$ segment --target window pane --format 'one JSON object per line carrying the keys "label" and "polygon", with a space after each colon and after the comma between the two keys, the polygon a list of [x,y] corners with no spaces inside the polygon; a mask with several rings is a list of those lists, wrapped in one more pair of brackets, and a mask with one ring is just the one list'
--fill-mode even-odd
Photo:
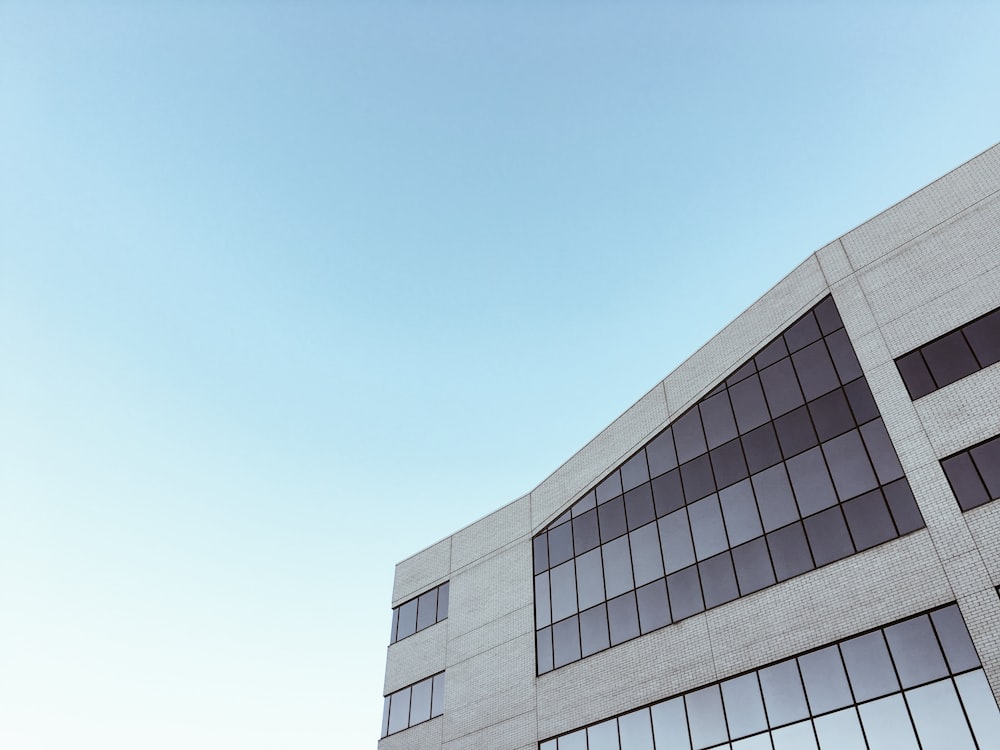
{"label": "window pane", "polygon": [[684,506],[684,499],[680,477],[680,469],[675,469],[655,479],[651,482],[654,498],[654,503],[657,517],[661,517]]}
{"label": "window pane", "polygon": [[841,382],[846,384],[862,376],[862,371],[854,350],[845,329],[840,330],[825,339]]}
{"label": "window pane", "polygon": [[711,462],[717,486],[721,488],[729,486],[747,477],[749,472],[745,461],[740,440],[733,440],[713,450],[710,454]]}
{"label": "window pane", "polygon": [[772,417],[777,417],[790,411],[803,404],[804,400],[801,392],[790,359],[784,359],[775,364],[760,371],[759,376]]}
{"label": "window pane", "polygon": [[765,532],[770,531],[783,526],[798,519],[799,515],[784,464],[780,464],[755,475],[751,478]]}
{"label": "window pane", "polygon": [[536,632],[536,642],[537,666],[539,674],[543,674],[552,670],[553,666],[552,639],[551,626]]}
{"label": "window pane", "polygon": [[740,590],[742,594],[746,595],[770,585],[775,581],[764,538],[760,538],[740,546],[733,548],[732,553]]}
{"label": "window pane", "polygon": [[856,700],[860,702],[890,694],[900,690],[886,644],[881,630],[844,641],[840,646]]}
{"label": "window pane", "polygon": [[559,621],[577,612],[575,565],[573,559],[556,567],[549,571],[552,605],[552,615],[553,621]]}
{"label": "window pane", "polygon": [[867,750],[858,715],[856,709],[852,707],[835,713],[816,718],[814,722],[821,750]]}
{"label": "window pane", "polygon": [[817,747],[812,722],[807,720],[803,722],[776,730],[772,731],[772,739],[775,750],[816,750]]}
{"label": "window pane", "polygon": [[432,717],[443,715],[445,696],[445,674],[441,673],[433,677],[432,696]]}
{"label": "window pane", "polygon": [[704,399],[699,406],[705,430],[708,448],[713,448],[731,440],[737,436],[737,428],[727,392],[723,390],[720,394]]}
{"label": "window pane", "polygon": [[627,526],[630,531],[655,520],[655,515],[652,492],[648,482],[626,493],[625,498],[625,506],[627,521]]}
{"label": "window pane", "polygon": [[657,749],[690,748],[686,713],[683,698],[679,697],[652,706],[651,711],[655,741]]}
{"label": "window pane", "polygon": [[621,466],[622,487],[625,492],[644,483],[649,480],[649,474],[646,461],[645,450],[641,450]]}
{"label": "window pane", "polygon": [[837,500],[820,448],[816,447],[789,460],[786,464],[800,509],[803,516],[810,515],[835,504]]}
{"label": "window pane", "polygon": [[681,466],[681,478],[686,502],[691,503],[714,492],[716,488],[708,455],[703,455]]}
{"label": "window pane", "polygon": [[413,686],[411,694],[410,722],[410,726],[431,719],[431,697],[432,679],[428,678]]}
{"label": "window pane", "polygon": [[808,407],[814,423],[819,439],[824,441],[841,434],[851,429],[855,426],[854,418],[843,389],[839,389],[810,403]]}
{"label": "window pane", "polygon": [[844,390],[857,423],[862,424],[874,418],[879,416],[879,411],[867,382],[863,379],[859,379],[845,386]]}
{"label": "window pane", "polygon": [[698,560],[706,559],[728,548],[724,525],[718,497],[713,494],[688,506],[688,512],[690,520],[696,555]]}
{"label": "window pane", "polygon": [[660,519],[658,523],[666,572],[671,573],[695,562],[692,538],[686,508],[683,508]]}
{"label": "window pane", "polygon": [[981,748],[988,748],[990,742],[995,742],[1000,735],[1000,711],[983,671],[977,671],[958,676],[955,681],[968,717]]}
{"label": "window pane", "polygon": [[558,739],[558,750],[587,750],[586,743],[586,730],[582,729],[575,732],[563,736]]}
{"label": "window pane", "polygon": [[570,559],[573,555],[573,535],[571,523],[566,522],[559,525],[549,530],[548,534],[549,552],[549,564],[553,567]]}
{"label": "window pane", "polygon": [[572,525],[575,551],[578,555],[595,548],[600,542],[598,527],[597,509],[592,509],[572,519]]}
{"label": "window pane", "polygon": [[629,534],[635,583],[637,587],[659,578],[664,575],[657,524],[651,523]]}
{"label": "window pane", "polygon": [[618,537],[626,533],[627,529],[624,506],[624,500],[621,496],[598,507],[598,513],[601,541],[605,542]]}
{"label": "window pane", "polygon": [[640,626],[642,633],[647,633],[665,626],[670,623],[670,617],[665,580],[662,578],[647,585],[637,589],[636,593]]}
{"label": "window pane", "polygon": [[878,477],[878,481],[883,485],[903,477],[903,470],[882,420],[877,419],[861,427],[861,432]]}
{"label": "window pane", "polygon": [[1000,498],[1000,439],[994,439],[970,450],[973,461],[978,469],[982,478],[986,484],[987,490],[991,498]]}
{"label": "window pane", "polygon": [[668,576],[667,581],[672,620],[677,621],[704,610],[700,586],[696,567],[693,566]]}
{"label": "window pane", "polygon": [[628,537],[622,537],[602,546],[602,553],[604,565],[606,595],[611,598],[634,588],[631,565]]}
{"label": "window pane", "polygon": [[804,406],[775,420],[775,427],[783,456],[789,458],[818,444],[818,440],[812,425],[807,407]]}
{"label": "window pane", "polygon": [[448,618],[449,604],[450,582],[446,582],[439,587],[438,604],[438,612],[437,617],[438,621]]}
{"label": "window pane", "polygon": [[814,316],[810,311],[783,333],[786,341],[789,351],[793,352],[798,350],[811,343],[820,337],[820,332]]}
{"label": "window pane", "polygon": [[637,637],[640,633],[635,595],[632,591],[622,596],[611,600],[607,602],[611,644],[614,645]]}
{"label": "window pane", "polygon": [[975,668],[981,665],[979,659],[961,614],[957,605],[952,605],[943,609],[938,610],[930,614],[933,625],[943,648],[948,665],[952,674]]}
{"label": "window pane", "polygon": [[533,538],[533,548],[534,572],[539,573],[548,568],[548,553],[547,534],[543,533]]}
{"label": "window pane", "polygon": [[642,709],[619,717],[619,727],[621,750],[654,750],[652,731],[650,720],[650,713],[648,709]]}
{"label": "window pane", "polygon": [[921,745],[925,748],[946,748],[950,750],[976,750],[975,746],[952,681],[947,679],[906,692],[906,698]]}
{"label": "window pane", "polygon": [[758,671],[770,725],[774,727],[807,717],[809,713],[797,664],[794,658]]}
{"label": "window pane", "polygon": [[827,335],[844,326],[832,296],[829,296],[815,307],[813,311],[817,319],[823,334]]}
{"label": "window pane", "polygon": [[673,469],[677,466],[676,456],[671,429],[669,427],[646,446],[647,459],[651,478],[655,477]]}
{"label": "window pane", "polygon": [[556,668],[581,658],[578,616],[574,616],[552,626],[553,642],[553,664]]}
{"label": "window pane", "polygon": [[853,430],[823,444],[822,449],[826,457],[838,495],[842,501],[854,497],[879,486],[858,431]]}
{"label": "window pane", "polygon": [[838,649],[835,645],[798,657],[812,715],[844,707],[852,703],[851,693]]}
{"label": "window pane", "polygon": [[754,374],[756,370],[753,360],[751,360],[746,362],[733,373],[726,381],[727,387],[731,388],[734,384],[747,378]]}
{"label": "window pane", "polygon": [[684,695],[691,732],[691,739],[694,750],[700,750],[725,741],[728,739],[725,719],[719,686],[714,685]]}
{"label": "window pane", "polygon": [[793,354],[792,359],[806,400],[810,401],[839,387],[840,382],[824,342],[818,341]]}
{"label": "window pane", "polygon": [[[732,750],[772,750],[772,746],[770,737],[768,733],[764,733],[752,737],[736,741],[731,744]],[[720,749],[726,747],[724,744]]]}
{"label": "window pane", "polygon": [[743,446],[749,472],[753,474],[776,464],[782,460],[780,449],[773,426],[768,423],[741,437],[741,442]]}
{"label": "window pane", "polygon": [[750,480],[744,480],[736,484],[720,491],[719,495],[727,533],[730,545],[735,546],[762,535],[763,532]]}
{"label": "window pane", "polygon": [[388,733],[391,734],[407,728],[409,724],[410,687],[406,688],[390,695],[390,713],[388,727]]}
{"label": "window pane", "polygon": [[417,629],[420,630],[435,624],[437,620],[437,600],[438,590],[436,588],[422,594],[418,599]]}
{"label": "window pane", "polygon": [[946,676],[948,671],[927,615],[907,620],[885,629],[885,633],[896,668],[904,688],[910,687]]}
{"label": "window pane", "polygon": [[397,638],[398,621],[399,611],[397,607],[392,610],[392,620],[390,640],[390,644],[396,642]]}
{"label": "window pane", "polygon": [[961,331],[955,331],[922,347],[921,352],[938,387],[942,388],[980,369]]}
{"label": "window pane", "polygon": [[915,738],[910,720],[901,695],[897,694],[889,697],[861,705],[859,711],[870,748],[890,748],[894,750],[917,750],[918,746]]}
{"label": "window pane", "polygon": [[971,346],[981,366],[985,368],[1000,360],[1000,309],[980,319],[965,326],[962,331]]}
{"label": "window pane", "polygon": [[842,506],[853,538],[858,551],[870,548],[896,537],[896,532],[886,505],[880,491],[876,490],[867,494],[849,501]]}
{"label": "window pane", "polygon": [[613,718],[595,726],[587,728],[588,744],[589,750],[619,750],[617,726],[617,720]]}
{"label": "window pane", "polygon": [[738,427],[741,434],[747,432],[771,420],[758,377],[754,375],[730,387],[729,392]]}
{"label": "window pane", "polygon": [[767,543],[770,551],[776,577],[779,581],[787,579],[805,572],[815,567],[812,560],[801,523],[794,523],[767,535]]}
{"label": "window pane", "polygon": [[576,558],[578,598],[579,609],[586,609],[606,600],[604,585],[603,567],[600,549],[596,549]]}
{"label": "window pane", "polygon": [[399,621],[397,631],[397,635],[398,639],[402,639],[414,633],[416,628],[417,600],[412,600],[399,607]]}
{"label": "window pane", "polygon": [[581,642],[582,656],[587,656],[610,647],[609,632],[606,606],[601,604],[580,614]]}
{"label": "window pane", "polygon": [[388,728],[390,705],[390,696],[384,696],[383,714],[381,732],[381,737],[387,736],[388,732]]}
{"label": "window pane", "polygon": [[959,505],[965,511],[983,504],[990,500],[985,488],[973,464],[969,453],[964,452],[942,461],[941,464],[954,492]]}
{"label": "window pane", "polygon": [[756,673],[751,673],[722,682],[721,687],[731,739],[735,739],[757,733],[767,728],[763,703]]}
{"label": "window pane", "polygon": [[838,507],[833,507],[805,519],[804,524],[807,537],[817,566],[821,566],[850,555],[854,553],[854,548],[843,515],[842,510]]}
{"label": "window pane", "polygon": [[706,609],[710,608],[732,600],[739,597],[739,593],[730,552],[727,551],[719,555],[708,559],[698,564]]}
{"label": "window pane", "polygon": [[692,408],[685,414],[675,421],[672,426],[678,461],[682,464],[706,452],[707,448],[703,431],[699,412],[697,408]]}
{"label": "window pane", "polygon": [[911,400],[915,400],[932,392],[937,389],[919,349],[897,359],[896,364]]}
{"label": "window pane", "polygon": [[788,350],[783,338],[779,336],[765,347],[755,356],[754,360],[759,370],[762,369],[788,356]]}
{"label": "window pane", "polygon": [[592,489],[589,493],[579,500],[571,507],[570,512],[573,517],[577,516],[589,510],[596,508],[596,491]]}
{"label": "window pane", "polygon": [[536,626],[541,627],[551,624],[551,611],[550,598],[549,575],[548,571],[535,576],[535,608]]}
{"label": "window pane", "polygon": [[907,480],[903,478],[882,488],[893,519],[900,534],[906,534],[917,529],[925,527],[923,519]]}
{"label": "window pane", "polygon": [[598,485],[596,489],[596,499],[598,504],[603,503],[617,496],[622,494],[622,489],[620,473],[616,470]]}

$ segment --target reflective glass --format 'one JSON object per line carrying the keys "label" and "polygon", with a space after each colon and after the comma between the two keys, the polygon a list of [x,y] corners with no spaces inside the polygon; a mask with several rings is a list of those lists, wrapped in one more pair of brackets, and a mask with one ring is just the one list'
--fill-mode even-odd
{"label": "reflective glass", "polygon": [[659,703],[651,707],[651,713],[656,748],[690,748],[690,741],[684,701],[681,696],[673,699]]}
{"label": "reflective glass", "polygon": [[947,679],[905,692],[905,697],[922,746],[926,748],[947,748],[947,750],[976,750],[967,722],[951,679]]}
{"label": "reflective glass", "polygon": [[571,560],[563,564],[553,568],[549,571],[553,621],[558,621],[577,612],[575,562]]}
{"label": "reflective glass", "polygon": [[552,639],[551,627],[546,627],[536,632],[536,656],[538,672],[540,674],[553,670],[553,664]]}
{"label": "reflective glass", "polygon": [[397,639],[402,639],[416,632],[417,600],[412,600],[399,607],[399,614],[397,632]]}
{"label": "reflective glass", "polygon": [[605,600],[605,595],[603,567],[600,549],[595,549],[575,559],[576,563],[578,601],[580,609],[586,609]]}
{"label": "reflective glass", "polygon": [[[874,472],[858,430],[853,430],[823,444],[822,449],[827,460],[837,493],[841,500],[852,498],[877,487],[879,483]],[[881,424],[873,422],[868,425]]]}
{"label": "reflective glass", "polygon": [[431,699],[432,679],[429,678],[414,685],[411,692],[410,721],[410,726],[431,719]]}
{"label": "reflective glass", "polygon": [[842,505],[856,548],[860,551],[875,546],[895,537],[896,531],[880,490],[876,490],[846,502]]}
{"label": "reflective glass", "polygon": [[635,585],[640,586],[663,576],[664,575],[657,524],[651,523],[629,534],[631,550]]}
{"label": "reflective glass", "polygon": [[784,359],[775,364],[760,371],[759,375],[766,399],[772,418],[777,417],[790,411],[803,404],[804,400],[790,359]]}
{"label": "reflective glass", "polygon": [[762,535],[763,532],[750,480],[744,480],[720,491],[719,496],[729,543],[735,546]]}
{"label": "reflective glass", "polygon": [[579,627],[577,615],[552,626],[553,650],[553,664],[555,668],[559,667],[581,658]]}
{"label": "reflective glass", "polygon": [[606,605],[602,604],[580,614],[581,644],[582,656],[587,656],[610,647],[609,630]]}
{"label": "reflective glass", "polygon": [[705,610],[696,567],[692,566],[667,577],[668,593],[672,619],[676,621]]}
{"label": "reflective glass", "polygon": [[856,700],[863,701],[883,696],[900,690],[886,644],[881,630],[853,638],[840,644],[841,650]]}
{"label": "reflective glass", "polygon": [[436,588],[421,595],[418,599],[417,630],[421,630],[434,624],[437,622],[437,601],[438,589]]}
{"label": "reflective glass", "polygon": [[434,717],[442,715],[444,710],[445,694],[445,673],[441,673],[433,677],[432,700],[432,708],[431,715]]}
{"label": "reflective glass", "polygon": [[843,385],[861,377],[863,373],[853,348],[845,330],[841,329],[825,339],[840,380]]}
{"label": "reflective glass", "polygon": [[533,550],[534,572],[539,573],[548,568],[548,555],[547,534],[543,533],[533,538]]}
{"label": "reflective glass", "polygon": [[942,388],[980,369],[960,329],[922,347],[921,352],[938,388]]}
{"label": "reflective glass", "polygon": [[856,709],[852,707],[844,710],[813,719],[821,750],[867,750],[858,715]]}
{"label": "reflective glass", "polygon": [[701,562],[698,565],[706,609],[713,607],[737,598],[739,593],[730,551],[726,551],[721,554]]}
{"label": "reflective glass", "polygon": [[390,644],[396,642],[397,638],[398,620],[399,611],[397,607],[392,610],[392,621],[390,639]]}
{"label": "reflective glass", "polygon": [[596,487],[596,499],[598,504],[603,503],[617,496],[622,494],[622,489],[620,473],[616,470],[604,480]]}
{"label": "reflective glass", "polygon": [[809,312],[784,332],[784,338],[790,352],[794,352],[806,346],[816,340],[821,336],[816,320],[812,312]]}
{"label": "reflective glass", "polygon": [[857,423],[862,424],[879,416],[878,408],[867,382],[863,379],[859,379],[845,386],[844,390]]}
{"label": "reflective glass", "polygon": [[634,588],[628,537],[622,537],[602,546],[602,553],[604,565],[606,595],[610,598]]}
{"label": "reflective glass", "polygon": [[803,516],[822,510],[835,504],[837,499],[819,446],[788,460],[786,464],[798,504]]}
{"label": "reflective glass", "polygon": [[930,614],[933,625],[943,649],[949,668],[953,674],[978,667],[981,664],[961,614],[957,605],[952,605],[943,609],[938,610]]}
{"label": "reflective glass", "polygon": [[646,446],[647,459],[651,478],[655,477],[673,469],[677,466],[677,462],[671,429],[669,427]]}
{"label": "reflective glass", "polygon": [[713,448],[731,440],[736,437],[738,433],[735,420],[730,403],[728,393],[724,391],[717,395],[707,398],[700,402],[699,407],[706,435],[707,447]]}
{"label": "reflective glass", "polygon": [[741,441],[750,473],[752,474],[774,465],[782,460],[781,452],[773,426],[768,423],[742,436]]}
{"label": "reflective glass", "polygon": [[573,555],[573,536],[572,525],[567,522],[549,530],[548,534],[549,550],[549,566],[553,567],[570,559]]}
{"label": "reflective glass", "polygon": [[681,466],[681,476],[686,503],[691,503],[714,492],[716,488],[708,455],[703,455]]}
{"label": "reflective glass", "polygon": [[758,672],[761,684],[769,722],[772,727],[783,725],[807,717],[809,713],[796,660],[791,659],[763,669]]}
{"label": "reflective glass", "polygon": [[657,516],[661,517],[684,506],[684,498],[681,483],[679,469],[675,469],[655,479],[651,482],[654,498],[654,504]]}
{"label": "reflective glass", "polygon": [[551,610],[550,599],[549,576],[548,571],[535,576],[535,607],[536,627],[543,627],[551,623]]}
{"label": "reflective glass", "polygon": [[666,573],[671,573],[695,562],[693,543],[686,509],[683,508],[661,518],[658,522]]}
{"label": "reflective glass", "polygon": [[439,587],[438,606],[438,616],[438,621],[448,618],[450,584],[449,582],[446,582]]}
{"label": "reflective glass", "polygon": [[924,522],[907,480],[905,478],[884,486],[883,492],[899,534],[905,534],[924,527]]}
{"label": "reflective glass", "polygon": [[1000,309],[965,326],[963,332],[975,355],[981,367],[985,368],[1000,361]]}
{"label": "reflective glass", "polygon": [[990,498],[986,491],[985,487],[976,470],[969,453],[964,452],[940,462],[962,510],[968,510],[988,502]]}
{"label": "reflective glass", "polygon": [[827,335],[844,326],[832,296],[828,296],[814,308],[814,313],[816,317],[823,335]]}
{"label": "reflective glass", "polygon": [[689,505],[688,509],[697,560],[702,560],[715,555],[728,548],[724,524],[718,498],[713,494]]}
{"label": "reflective glass", "polygon": [[618,537],[626,533],[627,529],[623,497],[618,497],[597,507],[601,541],[605,542]]}
{"label": "reflective glass", "polygon": [[644,483],[649,480],[649,472],[647,467],[645,450],[641,450],[621,466],[621,472],[623,491],[627,491]]}
{"label": "reflective glass", "polygon": [[971,456],[985,484],[991,498],[1000,498],[1000,439],[994,439],[988,442],[971,449]]}
{"label": "reflective glass", "polygon": [[782,454],[786,458],[796,455],[818,444],[818,440],[811,421],[807,407],[804,406],[775,420],[775,427]]}
{"label": "reflective glass", "polygon": [[666,582],[662,578],[636,590],[640,628],[642,633],[647,633],[662,627],[670,623],[670,615],[667,594]]}
{"label": "reflective glass", "polygon": [[655,515],[652,491],[649,483],[645,483],[625,494],[625,506],[627,522],[627,526],[630,531],[655,520]]}
{"label": "reflective glass", "polygon": [[783,338],[779,336],[766,346],[755,356],[754,360],[758,369],[763,369],[788,356],[788,351]]}
{"label": "reflective glass", "polygon": [[926,615],[898,623],[885,629],[886,638],[903,687],[907,688],[944,677],[948,672],[929,619]]}
{"label": "reflective glass", "polygon": [[756,672],[754,672],[721,682],[721,686],[730,738],[735,739],[758,733],[768,727]]}
{"label": "reflective glass", "polygon": [[690,728],[693,750],[700,750],[728,740],[726,725],[719,685],[714,685],[689,693],[684,696]]}
{"label": "reflective glass", "polygon": [[749,472],[745,461],[740,440],[733,440],[712,450],[710,454],[711,463],[717,487],[724,488],[747,477]]}
{"label": "reflective glass", "polygon": [[775,581],[765,541],[762,537],[745,544],[731,549],[739,587],[742,595],[746,595],[770,585]]}
{"label": "reflective glass", "polygon": [[784,465],[779,464],[751,477],[764,530],[770,531],[783,526],[798,519],[799,514]]}
{"label": "reflective glass", "polygon": [[682,464],[706,452],[707,448],[698,408],[691,409],[677,420],[672,426],[678,461]]}
{"label": "reflective glass", "polygon": [[915,400],[934,391],[937,387],[919,350],[916,350],[896,360],[896,364],[911,400]]}
{"label": "reflective glass", "polygon": [[824,441],[851,429],[856,425],[845,393],[843,389],[838,389],[810,403],[808,408],[820,440]]}
{"label": "reflective glass", "polygon": [[598,527],[598,517],[596,509],[592,509],[576,517],[572,521],[573,536],[575,549],[577,556],[594,548],[600,543]]}
{"label": "reflective glass", "polygon": [[410,689],[409,687],[390,695],[390,710],[388,726],[388,733],[391,734],[406,729],[409,725],[409,715]]}
{"label": "reflective glass", "polygon": [[580,730],[563,736],[558,739],[558,750],[587,750],[586,742],[587,742],[586,732],[585,728]]}
{"label": "reflective glass", "polygon": [[643,709],[618,717],[621,750],[654,750],[651,722],[649,709]]}
{"label": "reflective glass", "polygon": [[592,490],[573,505],[570,510],[572,516],[574,517],[595,508],[596,506],[596,490]]}
{"label": "reflective glass", "polygon": [[738,427],[741,434],[747,432],[769,421],[770,417],[758,377],[754,375],[731,386],[729,392]]}
{"label": "reflective glass", "polygon": [[957,676],[955,680],[962,702],[976,738],[979,742],[981,750],[997,750],[1000,736],[1000,711],[983,671],[977,671]]}
{"label": "reflective glass", "polygon": [[795,523],[767,534],[767,543],[771,553],[776,579],[782,581],[815,568],[812,560],[804,532],[801,523]]}
{"label": "reflective glass", "polygon": [[587,729],[588,743],[588,750],[619,750],[617,723],[617,719],[611,719]]}
{"label": "reflective glass", "polygon": [[878,480],[882,485],[903,477],[903,470],[882,420],[877,419],[861,427],[861,432],[864,442],[875,468]]}
{"label": "reflective glass", "polygon": [[772,739],[775,750],[816,750],[817,747],[812,722],[808,720],[772,731]]}
{"label": "reflective glass", "polygon": [[909,716],[901,695],[897,694],[892,696],[860,705],[859,711],[869,746],[878,750],[917,750],[918,746]]}
{"label": "reflective glass", "polygon": [[637,637],[640,633],[637,608],[634,591],[607,602],[611,644],[614,645]]}
{"label": "reflective glass", "polygon": [[852,703],[851,693],[838,648],[834,645],[797,657],[805,686],[811,712],[813,715],[844,707]]}
{"label": "reflective glass", "polygon": [[804,524],[807,537],[817,566],[821,566],[845,557],[854,553],[854,548],[840,507],[833,507],[805,519]]}
{"label": "reflective glass", "polygon": [[818,341],[793,354],[792,360],[806,400],[810,401],[839,387],[840,382],[824,341]]}
{"label": "reflective glass", "polygon": [[755,736],[733,742],[730,747],[734,750],[772,750],[772,746],[770,737],[768,733],[764,733]]}
{"label": "reflective glass", "polygon": [[388,730],[390,703],[390,696],[384,696],[383,715],[381,733],[381,737],[387,736]]}
{"label": "reflective glass", "polygon": [[731,388],[734,384],[747,378],[754,374],[756,370],[754,362],[752,360],[747,362],[735,371],[726,381],[727,387]]}

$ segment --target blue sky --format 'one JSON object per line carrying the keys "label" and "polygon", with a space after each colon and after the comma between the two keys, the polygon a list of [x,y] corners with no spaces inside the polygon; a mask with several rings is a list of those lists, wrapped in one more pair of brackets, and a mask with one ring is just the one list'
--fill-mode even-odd
{"label": "blue sky", "polygon": [[207,2],[2,2],[0,6],[0,645],[0,745],[6,748],[371,748],[377,740],[394,563],[531,489],[661,378],[814,250],[993,144],[999,132],[1000,9],[991,3]]}

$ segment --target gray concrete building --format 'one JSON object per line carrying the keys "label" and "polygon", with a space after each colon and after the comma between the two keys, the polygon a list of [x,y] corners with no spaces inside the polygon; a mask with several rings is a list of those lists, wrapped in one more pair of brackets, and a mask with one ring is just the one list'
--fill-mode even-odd
{"label": "gray concrete building", "polygon": [[398,564],[392,594],[393,622],[384,683],[385,709],[379,750],[418,749],[597,750],[867,748],[1000,748],[1000,478],[1000,146],[994,147],[814,253],[529,493]]}

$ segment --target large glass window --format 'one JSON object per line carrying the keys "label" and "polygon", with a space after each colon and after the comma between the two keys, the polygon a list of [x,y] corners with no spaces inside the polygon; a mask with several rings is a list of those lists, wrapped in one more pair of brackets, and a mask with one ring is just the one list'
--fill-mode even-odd
{"label": "large glass window", "polygon": [[444,699],[444,671],[385,696],[381,735],[382,738],[442,715]]}
{"label": "large glass window", "polygon": [[446,582],[398,606],[393,608],[390,644],[394,643],[447,618],[449,598],[449,583]]}
{"label": "large glass window", "polygon": [[924,523],[832,298],[828,296],[614,471],[533,539],[539,674],[923,527]]}
{"label": "large glass window", "polygon": [[951,750],[994,750],[1000,733],[1000,713],[957,605],[952,604],[693,691],[539,743],[541,750],[585,749],[584,736],[603,750],[729,750],[882,750],[944,748]]}
{"label": "large glass window", "polygon": [[1000,435],[985,442],[940,461],[958,502],[963,511],[967,510],[1000,498]]}

